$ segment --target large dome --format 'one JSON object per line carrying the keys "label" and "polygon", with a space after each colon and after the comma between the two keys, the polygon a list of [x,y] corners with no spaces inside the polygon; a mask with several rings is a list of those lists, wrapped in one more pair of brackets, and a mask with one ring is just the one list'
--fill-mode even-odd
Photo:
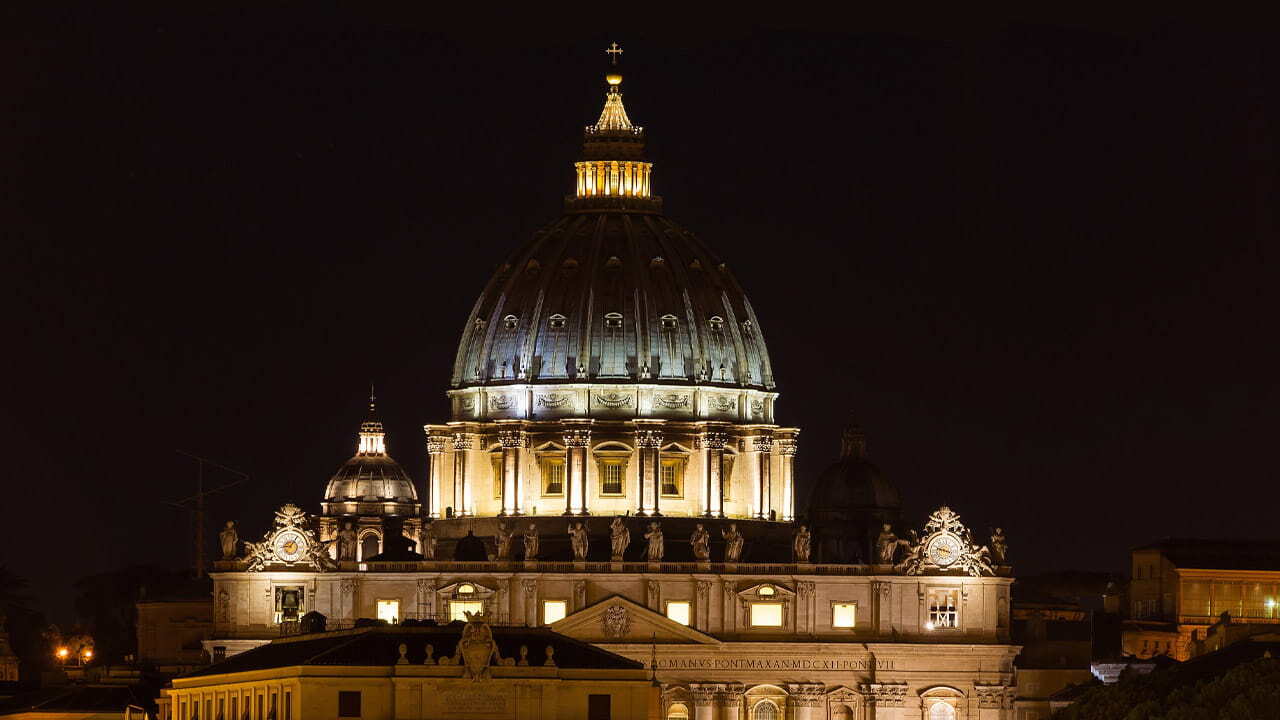
{"label": "large dome", "polygon": [[626,207],[614,210],[593,208],[570,212],[542,230],[498,269],[477,302],[464,329],[451,380],[454,387],[495,384],[595,382],[719,385],[767,390],[774,386],[769,357],[757,317],[747,297],[729,270],[696,236],[656,212]]}

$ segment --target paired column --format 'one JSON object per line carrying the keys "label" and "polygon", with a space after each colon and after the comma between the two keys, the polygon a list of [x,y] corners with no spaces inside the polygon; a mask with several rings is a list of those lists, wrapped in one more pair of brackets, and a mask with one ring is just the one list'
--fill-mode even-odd
{"label": "paired column", "polygon": [[771,487],[771,466],[773,439],[772,435],[761,435],[754,438],[753,448],[757,456],[758,472],[756,492],[756,504],[755,517],[762,519],[768,519],[772,510]]}
{"label": "paired column", "polygon": [[706,483],[705,496],[706,502],[705,517],[724,518],[723,499],[723,489],[724,485],[723,470],[723,459],[725,446],[728,440],[728,434],[722,430],[712,429],[706,431],[702,443],[707,452]]}
{"label": "paired column", "polygon": [[467,480],[468,451],[472,449],[473,442],[471,437],[464,433],[456,433],[453,440],[454,458],[454,481],[453,504],[455,515],[460,516],[468,516],[472,514],[472,492]]}
{"label": "paired column", "polygon": [[441,514],[441,490],[443,471],[444,455],[449,439],[446,435],[429,435],[427,439],[427,449],[429,456],[428,477],[426,495],[423,499],[425,515],[430,518],[439,518]]}
{"label": "paired column", "polygon": [[637,515],[642,516],[661,516],[659,502],[661,486],[660,450],[663,436],[660,430],[649,428],[636,430],[636,438],[639,459],[638,474],[639,493]]}
{"label": "paired column", "polygon": [[781,458],[781,462],[783,502],[782,517],[783,521],[792,522],[795,518],[794,462],[797,449],[797,442],[793,437],[778,441],[778,447]]}
{"label": "paired column", "polygon": [[564,435],[566,450],[566,493],[566,508],[565,515],[588,515],[587,504],[587,450],[590,444],[590,430],[586,428],[574,428],[566,431]]}
{"label": "paired column", "polygon": [[520,502],[522,492],[520,468],[521,455],[520,451],[525,445],[527,441],[523,430],[516,428],[499,430],[498,434],[502,452],[502,469],[501,516],[521,515]]}
{"label": "paired column", "polygon": [[715,720],[715,700],[718,687],[713,684],[690,684],[690,691],[694,704],[692,720]]}

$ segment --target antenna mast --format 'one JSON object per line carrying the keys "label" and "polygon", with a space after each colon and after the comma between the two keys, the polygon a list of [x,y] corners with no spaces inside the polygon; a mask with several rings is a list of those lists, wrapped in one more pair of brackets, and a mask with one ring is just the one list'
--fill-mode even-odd
{"label": "antenna mast", "polygon": [[[251,478],[248,474],[215,461],[176,449],[176,453],[195,460],[197,464],[196,494],[183,499],[167,503],[168,505],[193,512],[193,567],[195,578],[202,578],[205,573],[204,551],[205,547],[205,498],[209,496],[243,483]],[[239,479],[208,491],[204,491],[204,468],[206,464],[237,475]]]}

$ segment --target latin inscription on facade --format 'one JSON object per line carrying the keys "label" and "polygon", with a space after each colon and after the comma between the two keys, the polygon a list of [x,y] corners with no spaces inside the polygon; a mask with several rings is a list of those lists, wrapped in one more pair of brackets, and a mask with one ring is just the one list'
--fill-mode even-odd
{"label": "latin inscription on facade", "polygon": [[476,689],[445,689],[437,697],[438,703],[433,701],[437,711],[447,717],[475,715],[504,716],[511,714],[510,697],[501,692]]}
{"label": "latin inscription on facade", "polygon": [[658,669],[691,669],[770,670],[832,670],[891,671],[897,669],[893,660],[815,658],[750,658],[730,657],[724,658],[696,657],[657,658]]}

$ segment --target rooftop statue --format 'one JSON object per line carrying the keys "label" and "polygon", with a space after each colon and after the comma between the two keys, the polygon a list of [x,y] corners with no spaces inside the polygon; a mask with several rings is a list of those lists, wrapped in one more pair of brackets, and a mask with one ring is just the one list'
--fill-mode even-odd
{"label": "rooftop statue", "polygon": [[622,562],[624,554],[630,543],[631,537],[630,531],[627,527],[622,517],[615,517],[610,526],[611,554],[611,559],[615,562]]}
{"label": "rooftop statue", "polygon": [[730,563],[736,563],[740,561],[743,549],[744,541],[744,537],[741,532],[737,529],[736,523],[730,523],[727,530],[722,529],[721,533],[726,542],[725,551],[725,562]]}

